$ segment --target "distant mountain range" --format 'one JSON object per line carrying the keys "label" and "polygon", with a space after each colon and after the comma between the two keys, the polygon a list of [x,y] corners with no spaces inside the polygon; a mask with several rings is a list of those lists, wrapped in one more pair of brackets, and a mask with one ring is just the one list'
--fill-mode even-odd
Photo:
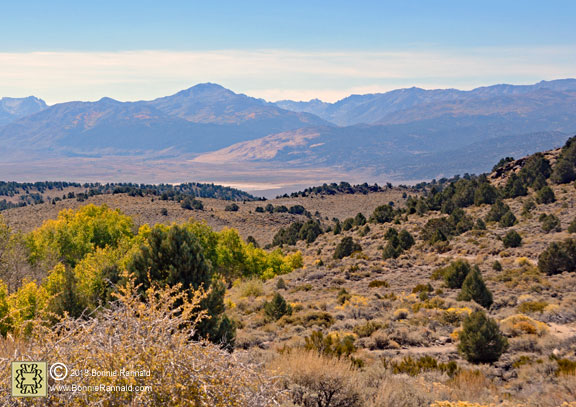
{"label": "distant mountain range", "polygon": [[[564,79],[563,80],[543,81],[533,85],[498,85],[477,88],[470,91],[464,91],[453,89],[426,90],[418,88],[401,89],[383,93],[360,95],[352,95],[335,103],[326,103],[316,99],[306,102],[296,102],[287,100],[276,102],[279,107],[298,112],[308,112],[340,126],[349,126],[359,124],[394,124],[439,117],[446,115],[460,116],[465,115],[483,115],[526,114],[557,105],[569,100],[573,107],[576,90],[576,79]],[[567,110],[564,106],[561,111]]]}
{"label": "distant mountain range", "polygon": [[10,98],[8,97],[0,98],[0,126],[2,126],[25,116],[39,112],[47,107],[46,103],[42,100],[32,96],[25,98]]}
{"label": "distant mountain range", "polygon": [[195,165],[216,166],[227,164],[257,163],[259,174],[241,173],[238,180],[263,179],[262,168],[332,169],[339,173],[365,173],[367,179],[379,178],[384,181],[432,179],[457,173],[486,171],[501,156],[518,156],[556,147],[576,131],[576,79],[563,79],[524,86],[498,85],[466,91],[451,89],[442,90],[402,89],[380,94],[352,95],[333,104],[315,100],[307,102],[282,101],[273,103],[236,93],[215,84],[201,84],[175,94],[150,101],[122,102],[107,98],[94,102],[70,102],[47,106],[41,99],[30,97],[22,99],[0,98],[0,162],[4,167],[41,159],[53,169],[62,166],[62,173],[70,174],[63,157],[88,157],[101,160],[99,174],[105,172],[103,165],[106,159],[113,159],[115,164],[132,159],[169,159],[170,165],[179,164],[178,171],[192,171]]}

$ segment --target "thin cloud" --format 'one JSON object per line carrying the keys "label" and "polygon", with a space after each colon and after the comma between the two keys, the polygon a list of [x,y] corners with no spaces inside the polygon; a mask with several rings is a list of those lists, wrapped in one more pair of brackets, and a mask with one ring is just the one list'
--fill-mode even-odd
{"label": "thin cloud", "polygon": [[125,100],[150,99],[172,93],[200,82],[216,82],[234,90],[270,100],[287,99],[306,100],[316,97],[333,102],[352,93],[379,92],[406,86],[420,86],[425,88],[454,87],[464,89],[501,82],[528,83],[543,79],[573,77],[576,64],[576,46],[507,49],[501,48],[488,48],[441,50],[417,50],[390,52],[368,52],[352,51],[330,52],[310,52],[277,50],[163,51],[0,53],[0,96],[24,96],[33,94],[54,103],[72,100],[96,100],[104,96]]}

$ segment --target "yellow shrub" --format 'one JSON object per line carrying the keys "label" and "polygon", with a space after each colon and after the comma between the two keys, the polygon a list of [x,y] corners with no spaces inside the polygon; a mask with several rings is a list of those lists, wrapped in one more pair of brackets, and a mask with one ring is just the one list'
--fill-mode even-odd
{"label": "yellow shrub", "polygon": [[529,260],[528,258],[524,257],[520,257],[516,259],[516,263],[520,266],[532,266],[532,264]]}
{"label": "yellow shrub", "polygon": [[467,316],[473,311],[470,308],[466,307],[459,308],[451,307],[442,312],[440,316],[441,321],[453,325],[458,324]]}
{"label": "yellow shrub", "polygon": [[500,328],[505,335],[515,337],[524,334],[534,334],[540,336],[545,335],[549,330],[548,326],[544,323],[533,319],[528,316],[521,314],[516,314],[504,319],[500,323]]}
{"label": "yellow shrub", "polygon": [[463,331],[459,328],[457,329],[456,329],[449,335],[453,341],[458,341],[461,333]]}
{"label": "yellow shrub", "polygon": [[34,321],[42,318],[46,319],[45,311],[50,299],[50,296],[44,287],[38,286],[35,282],[24,280],[22,286],[14,293],[9,296],[7,300],[10,311],[10,319],[12,323],[12,328],[16,335],[22,334],[26,335],[30,334],[34,324]]}

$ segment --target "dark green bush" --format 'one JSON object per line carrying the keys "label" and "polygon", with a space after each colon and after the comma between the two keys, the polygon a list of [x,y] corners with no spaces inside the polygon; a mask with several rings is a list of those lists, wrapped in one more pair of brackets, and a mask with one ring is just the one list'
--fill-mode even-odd
{"label": "dark green bush", "polygon": [[398,235],[399,245],[403,250],[409,250],[415,243],[415,241],[411,234],[406,230],[402,229]]}
{"label": "dark green bush", "polygon": [[551,181],[557,184],[563,184],[571,182],[576,179],[576,174],[574,170],[574,164],[565,159],[560,159],[556,164],[550,177]]}
{"label": "dark green bush", "polygon": [[553,191],[550,187],[546,185],[537,192],[536,198],[537,202],[541,204],[547,204],[555,202],[556,199]]}
{"label": "dark green bush", "polygon": [[341,222],[336,222],[333,229],[333,234],[336,235],[340,234],[342,231],[342,227],[340,223]]}
{"label": "dark green bush", "polygon": [[355,216],[354,220],[354,224],[357,226],[362,226],[366,224],[367,220],[365,216],[361,213],[359,213]]}
{"label": "dark green bush", "polygon": [[351,238],[353,237],[344,237],[337,246],[335,250],[334,257],[336,259],[341,259],[348,256],[357,251],[361,251],[362,247]]}
{"label": "dark green bush", "polygon": [[249,235],[246,239],[246,243],[251,244],[255,247],[258,248],[260,247],[258,243],[255,238],[251,235]]}
{"label": "dark green bush", "polygon": [[461,288],[464,281],[471,270],[471,265],[465,260],[459,259],[454,261],[448,266],[442,269],[441,273],[445,282],[448,287],[454,289]]}
{"label": "dark green bush", "polygon": [[490,204],[494,203],[498,196],[498,192],[494,186],[487,182],[482,182],[475,191],[474,196],[474,205]]}
{"label": "dark green bush", "polygon": [[304,223],[300,222],[294,222],[287,229],[282,228],[277,232],[273,238],[272,246],[276,246],[284,244],[291,245],[295,245],[298,240],[303,240],[310,244],[315,241],[319,235],[323,233],[322,229],[318,221],[311,219]]}
{"label": "dark green bush", "polygon": [[536,189],[535,186],[544,182],[551,175],[551,169],[550,162],[544,157],[542,153],[536,153],[527,159],[526,162],[520,171],[519,176],[525,185],[530,186]]}
{"label": "dark green bush", "polygon": [[492,168],[492,172],[494,172],[503,167],[510,162],[514,162],[514,158],[509,156],[507,157],[501,158],[497,164]]}
{"label": "dark green bush", "polygon": [[285,290],[287,289],[287,285],[284,279],[283,278],[279,278],[276,284],[276,288],[280,290],[281,289]]}
{"label": "dark green bush", "polygon": [[384,236],[385,239],[389,240],[393,238],[398,236],[398,232],[395,228],[391,227],[392,228],[388,228]]}
{"label": "dark green bush", "polygon": [[485,218],[485,222],[499,222],[504,215],[510,212],[509,206],[505,204],[502,200],[497,200],[491,207],[488,213]]}
{"label": "dark green bush", "polygon": [[391,205],[384,205],[376,207],[374,211],[369,220],[374,223],[385,223],[392,222],[397,212]]}
{"label": "dark green bush", "polygon": [[197,289],[202,286],[206,290],[211,289],[207,298],[201,302],[202,309],[207,312],[207,317],[197,325],[195,335],[202,338],[209,338],[212,342],[224,344],[228,349],[233,347],[235,335],[235,326],[224,313],[225,308],[224,303],[225,286],[220,280],[216,281],[211,263],[206,260],[202,246],[196,235],[189,229],[184,226],[174,225],[167,227],[163,225],[154,226],[146,240],[134,255],[128,265],[128,270],[133,273],[142,290],[149,288],[151,282],[156,282],[162,286],[173,286],[181,283],[184,289],[192,288]]}
{"label": "dark green bush", "polygon": [[463,322],[463,328],[460,337],[460,342],[458,346],[458,350],[466,360],[472,363],[492,363],[497,361],[500,357],[508,348],[508,341],[500,331],[497,323],[486,315],[483,311],[475,311],[465,318]]}
{"label": "dark green bush", "polygon": [[507,211],[501,218],[498,224],[502,227],[510,227],[517,223],[517,220],[514,214],[510,211]]}
{"label": "dark green bush", "polygon": [[239,206],[235,203],[231,203],[233,204],[228,205],[225,207],[225,211],[234,212],[238,211],[239,210]]}
{"label": "dark green bush", "polygon": [[354,226],[354,219],[352,218],[346,218],[342,223],[342,230],[347,231],[353,228]]}
{"label": "dark green bush", "polygon": [[453,227],[449,221],[447,216],[442,218],[434,218],[427,221],[422,230],[421,236],[423,240],[431,244],[443,241],[448,241],[450,236],[452,235]]}
{"label": "dark green bush", "polygon": [[480,218],[478,218],[475,225],[475,229],[480,230],[486,230],[486,225],[484,221]]}
{"label": "dark green bush", "polygon": [[572,272],[576,271],[576,240],[572,239],[567,239],[562,242],[552,242],[548,247],[548,248],[541,253],[538,259],[538,267],[540,271],[548,275],[558,274],[564,272]]}
{"label": "dark green bush", "polygon": [[541,223],[542,230],[546,233],[548,233],[552,231],[557,231],[557,232],[561,231],[561,226],[559,218],[552,214],[543,214],[538,218]]}
{"label": "dark green bush", "polygon": [[536,208],[536,204],[532,198],[528,199],[523,203],[523,207],[522,214],[524,216],[528,215],[532,210]]}
{"label": "dark green bush", "polygon": [[521,196],[526,196],[528,192],[527,188],[522,181],[519,176],[514,173],[512,173],[509,177],[506,184],[502,190],[502,194],[507,198],[513,198]]}
{"label": "dark green bush", "polygon": [[514,230],[509,230],[503,238],[503,243],[505,248],[515,248],[521,246],[522,241],[522,237]]}
{"label": "dark green bush", "polygon": [[402,250],[399,246],[399,239],[396,237],[391,238],[386,245],[383,250],[383,258],[384,260],[389,259],[394,259],[399,257],[402,252]]}
{"label": "dark green bush", "polygon": [[183,209],[194,210],[203,210],[204,208],[202,201],[195,199],[194,199],[187,197],[181,202],[181,206]]}
{"label": "dark green bush", "polygon": [[289,213],[299,215],[305,215],[307,212],[303,205],[294,205],[289,208]]}

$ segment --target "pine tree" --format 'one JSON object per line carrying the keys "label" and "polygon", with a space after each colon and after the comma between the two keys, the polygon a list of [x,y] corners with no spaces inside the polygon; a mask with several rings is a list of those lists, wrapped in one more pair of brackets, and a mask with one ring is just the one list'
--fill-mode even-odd
{"label": "pine tree", "polygon": [[385,239],[389,240],[393,238],[398,236],[398,232],[395,228],[391,227],[386,232],[384,236]]}
{"label": "pine tree", "polygon": [[478,206],[484,204],[493,204],[498,197],[498,193],[496,189],[490,183],[486,181],[481,183],[479,187],[475,190],[474,197],[474,204]]}
{"label": "pine tree", "polygon": [[389,241],[386,245],[383,250],[383,259],[395,259],[401,254],[402,250],[399,246],[395,246],[394,242],[398,243],[398,238],[395,237]]}
{"label": "pine tree", "polygon": [[576,240],[572,239],[567,239],[562,242],[552,242],[547,249],[541,253],[538,259],[538,267],[540,271],[548,275],[558,274],[564,272],[572,272],[576,271]]}
{"label": "pine tree", "polygon": [[517,223],[517,219],[514,214],[510,211],[507,211],[501,218],[498,224],[502,227],[510,227]]}
{"label": "pine tree", "polygon": [[483,311],[479,310],[470,314],[463,322],[463,329],[460,335],[460,342],[458,346],[459,351],[468,362],[475,363],[492,363],[498,360],[508,347],[508,341],[501,333],[496,322],[487,316]]}
{"label": "pine tree", "polygon": [[283,315],[292,315],[292,308],[279,293],[276,293],[271,301],[264,304],[264,312],[267,318],[274,321],[280,319]]}
{"label": "pine tree", "polygon": [[509,206],[505,204],[502,200],[497,200],[491,207],[488,213],[485,218],[485,222],[499,222],[504,215],[510,211]]}
{"label": "pine tree", "polygon": [[333,234],[336,235],[340,234],[342,230],[342,228],[340,222],[336,222],[334,227],[333,230]]}
{"label": "pine tree", "polygon": [[546,185],[539,190],[536,196],[537,203],[546,204],[552,203],[556,201],[555,195],[553,191],[550,187]]}
{"label": "pine tree", "polygon": [[458,260],[452,262],[449,266],[444,269],[442,273],[444,277],[444,281],[449,288],[461,288],[464,281],[471,269],[470,264],[465,260],[458,259]]}
{"label": "pine tree", "polygon": [[551,181],[557,184],[563,184],[571,182],[576,179],[576,174],[574,170],[574,164],[565,159],[560,159],[556,164],[553,170],[551,177]]}
{"label": "pine tree", "polygon": [[522,237],[514,230],[510,230],[504,237],[503,239],[503,243],[505,248],[515,248],[520,246],[522,242]]}
{"label": "pine tree", "polygon": [[526,187],[518,175],[512,173],[509,178],[503,190],[504,195],[508,198],[513,198],[521,196],[526,196],[528,191]]}
{"label": "pine tree", "polygon": [[395,215],[395,211],[393,207],[389,205],[384,205],[376,207],[370,219],[371,223],[383,223],[392,222]]}
{"label": "pine tree", "polygon": [[470,301],[472,300],[484,307],[489,308],[493,302],[493,298],[492,294],[486,286],[481,275],[479,268],[476,265],[466,277],[462,285],[461,291],[458,297],[458,300],[465,301]]}
{"label": "pine tree", "polygon": [[361,246],[352,239],[352,237],[344,237],[341,241],[337,246],[335,250],[334,257],[336,259],[341,259],[348,256],[357,251],[361,251],[362,250]]}
{"label": "pine tree", "polygon": [[[201,302],[201,308],[206,311],[207,317],[198,323],[195,332],[196,337],[207,338],[216,343],[221,343],[225,338],[228,342],[226,346],[230,346],[230,341],[235,335],[235,327],[229,321],[225,322],[224,305],[225,284],[221,281],[215,280],[211,263],[205,258],[203,249],[196,235],[189,229],[184,226],[176,225],[169,226],[163,225],[157,225],[151,231],[146,241],[134,255],[128,265],[129,271],[133,272],[136,278],[136,283],[141,285],[142,290],[147,289],[151,283],[158,283],[165,286],[173,286],[177,284],[182,284],[183,289],[198,289],[202,287],[206,290],[210,290],[209,295]],[[223,332],[226,327],[231,328],[232,332]]]}
{"label": "pine tree", "polygon": [[480,218],[478,218],[475,225],[475,229],[480,230],[486,230],[486,225],[484,221]]}
{"label": "pine tree", "polygon": [[412,236],[407,230],[403,229],[404,230],[401,230],[398,236],[399,243],[400,247],[404,250],[408,250],[415,244],[415,240]]}
{"label": "pine tree", "polygon": [[354,220],[354,224],[357,226],[361,226],[365,225],[367,221],[365,216],[363,214],[359,212],[355,217]]}

